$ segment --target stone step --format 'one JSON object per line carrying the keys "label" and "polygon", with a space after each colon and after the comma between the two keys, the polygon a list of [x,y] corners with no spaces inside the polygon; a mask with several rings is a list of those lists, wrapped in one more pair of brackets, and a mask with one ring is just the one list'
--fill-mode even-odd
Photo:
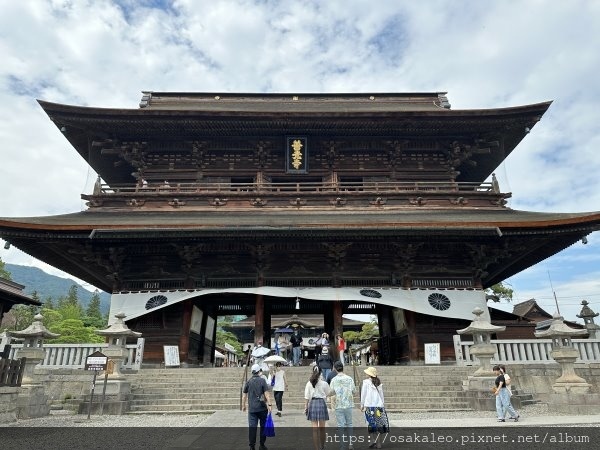
{"label": "stone step", "polygon": [[[127,376],[132,384],[131,413],[160,413],[173,414],[178,413],[197,414],[226,409],[239,409],[240,401],[240,393],[245,368],[208,368],[206,369],[151,369]],[[422,366],[386,366],[377,368],[383,383],[386,397],[386,407],[391,411],[432,411],[469,410],[468,400],[462,388],[463,380],[472,372],[471,368],[443,366],[430,367]],[[284,396],[284,405],[287,410],[302,410],[304,406],[304,388],[310,374],[308,367],[285,368],[289,387]],[[355,378],[358,384],[355,400],[359,397],[364,367],[344,371]]]}

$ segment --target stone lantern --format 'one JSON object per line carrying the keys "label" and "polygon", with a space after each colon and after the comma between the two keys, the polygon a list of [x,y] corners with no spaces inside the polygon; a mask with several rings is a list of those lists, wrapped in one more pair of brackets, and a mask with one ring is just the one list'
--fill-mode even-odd
{"label": "stone lantern", "polygon": [[120,312],[115,315],[117,321],[104,330],[96,330],[96,333],[106,337],[107,344],[109,344],[107,348],[103,349],[103,353],[111,360],[114,362],[114,366],[113,373],[108,377],[112,379],[122,379],[123,375],[120,370],[120,367],[123,361],[127,356],[128,352],[126,348],[126,341],[128,337],[140,337],[142,333],[136,332],[128,328],[124,322],[125,314]]}
{"label": "stone lantern", "polygon": [[473,311],[475,318],[468,327],[457,331],[458,334],[469,334],[473,336],[474,345],[471,346],[470,353],[477,357],[480,361],[480,366],[473,375],[475,377],[493,377],[494,373],[491,367],[491,358],[496,352],[496,347],[491,342],[491,335],[505,330],[506,326],[497,326],[493,325],[482,317],[484,311],[477,306]]}
{"label": "stone lantern", "polygon": [[554,392],[559,393],[563,392],[584,393],[589,391],[590,385],[582,378],[575,374],[574,369],[575,360],[579,357],[579,352],[572,344],[572,338],[576,336],[584,336],[589,332],[584,329],[574,329],[567,326],[564,322],[563,317],[555,313],[550,327],[546,330],[534,333],[537,338],[550,338],[552,341],[552,350],[550,354],[555,361],[561,366],[562,376],[555,380],[553,387]]}
{"label": "stone lantern", "polygon": [[599,325],[595,324],[594,319],[596,317],[600,314],[595,312],[588,306],[588,302],[584,299],[581,303],[583,306],[580,313],[576,316],[583,319],[586,328],[588,332],[589,339],[596,339],[598,333],[600,329]]}
{"label": "stone lantern", "polygon": [[60,334],[53,333],[46,329],[42,322],[43,317],[40,313],[34,316],[34,322],[28,327],[21,331],[14,331],[8,332],[8,335],[15,338],[23,339],[23,347],[18,352],[18,358],[26,357],[26,362],[22,382],[25,384],[33,384],[34,369],[40,362],[44,360],[45,355],[45,351],[43,347],[43,343],[44,339],[53,338],[58,338]]}

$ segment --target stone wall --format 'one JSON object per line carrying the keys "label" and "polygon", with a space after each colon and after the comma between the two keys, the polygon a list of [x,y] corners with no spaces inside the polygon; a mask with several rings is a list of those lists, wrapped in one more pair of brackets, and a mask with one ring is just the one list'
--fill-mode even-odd
{"label": "stone wall", "polygon": [[[544,402],[548,402],[553,391],[552,386],[555,380],[561,376],[561,369],[558,363],[553,363],[549,364],[530,364],[522,365],[514,364],[506,367],[508,373],[511,377],[511,382],[512,386],[522,392],[533,394],[535,399]],[[600,394],[600,363],[592,363],[590,364],[575,364],[575,373],[586,380],[591,386],[590,393]]]}
{"label": "stone wall", "polygon": [[17,403],[18,393],[21,389],[18,387],[0,387],[0,423],[8,423],[13,422],[17,420]]}
{"label": "stone wall", "polygon": [[[74,399],[81,399],[90,392],[93,378],[93,372],[80,369],[49,369],[37,368],[35,372],[38,379],[45,389],[45,393],[48,397],[50,405],[56,405],[61,404],[66,408],[71,408],[76,409],[69,400]],[[98,385],[104,378],[98,377],[96,381],[96,389],[98,389]]]}

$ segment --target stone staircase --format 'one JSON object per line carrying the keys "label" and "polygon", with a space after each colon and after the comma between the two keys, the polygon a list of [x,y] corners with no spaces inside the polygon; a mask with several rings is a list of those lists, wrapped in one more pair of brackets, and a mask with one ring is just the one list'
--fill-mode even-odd
{"label": "stone staircase", "polygon": [[[239,409],[241,387],[245,368],[181,368],[179,369],[144,369],[135,374],[128,375],[132,389],[131,414],[151,413],[162,414],[190,414],[209,413],[218,410]],[[452,366],[377,366],[384,389],[386,406],[389,411],[433,411],[466,410],[470,409],[465,395],[462,389],[462,381],[472,372],[471,368]],[[304,388],[310,374],[310,367],[289,367],[285,369],[289,387],[283,398],[284,410],[301,410],[304,406]],[[365,376],[364,372],[365,366],[356,367],[356,377],[352,366],[347,366],[346,373],[358,381],[357,393]],[[357,407],[360,393],[355,396]]]}

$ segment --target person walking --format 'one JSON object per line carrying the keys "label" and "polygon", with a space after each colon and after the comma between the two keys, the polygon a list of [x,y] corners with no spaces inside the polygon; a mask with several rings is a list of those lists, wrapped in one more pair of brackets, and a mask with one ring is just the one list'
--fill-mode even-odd
{"label": "person walking", "polygon": [[261,372],[261,368],[258,364],[254,364],[251,369],[252,373],[252,377],[247,381],[243,388],[242,405],[242,411],[248,410],[249,442],[250,450],[255,450],[258,423],[261,430],[259,444],[259,450],[268,450],[265,445],[266,437],[263,432],[265,427],[267,416],[272,410],[272,403],[268,385],[264,378],[260,376]]}
{"label": "person walking", "polygon": [[493,372],[497,375],[494,383],[495,387],[496,407],[498,422],[506,422],[505,418],[507,411],[510,415],[510,419],[514,420],[515,422],[519,420],[520,416],[513,407],[511,403],[511,394],[506,385],[506,380],[503,369],[497,365],[493,367]]}
{"label": "person walking", "polygon": [[338,373],[331,380],[330,386],[331,390],[330,395],[331,395],[332,407],[334,409],[341,441],[340,450],[353,450],[353,424],[352,415],[354,403],[353,396],[356,391],[356,387],[353,379],[344,373],[344,366],[340,361],[336,361],[334,365],[334,370]]}
{"label": "person walking", "polygon": [[326,438],[325,427],[326,423],[329,419],[326,400],[330,393],[330,387],[321,377],[321,371],[317,365],[315,365],[310,378],[305,387],[305,412],[307,419],[312,422],[312,432],[314,450],[323,450]]}
{"label": "person walking", "polygon": [[323,380],[327,380],[330,373],[333,367],[333,360],[330,354],[329,355],[329,350],[327,346],[323,346],[321,354],[318,358],[317,362],[317,366],[320,368],[323,375]]}
{"label": "person walking", "polygon": [[294,366],[298,366],[300,363],[303,340],[302,336],[299,333],[297,329],[295,329],[294,332],[290,338],[290,342],[292,346],[292,362]]}
{"label": "person walking", "polygon": [[277,361],[274,371],[272,375],[273,378],[272,383],[273,389],[273,393],[277,410],[276,415],[280,417],[282,416],[282,401],[284,392],[288,389],[288,385],[286,377],[285,372],[282,368],[282,363]]}
{"label": "person walking", "polygon": [[337,349],[339,353],[339,358],[341,363],[345,365],[345,356],[346,344],[341,334],[336,335],[336,341]]}
{"label": "person walking", "polygon": [[[361,397],[360,401],[361,409],[364,413],[368,426],[368,433],[375,435],[369,448],[381,448],[381,444],[379,441],[381,434],[389,433],[389,422],[384,405],[384,396],[382,384],[379,378],[375,367],[369,367],[363,371],[369,377],[363,381],[361,389]],[[368,440],[371,441],[371,436]]]}

